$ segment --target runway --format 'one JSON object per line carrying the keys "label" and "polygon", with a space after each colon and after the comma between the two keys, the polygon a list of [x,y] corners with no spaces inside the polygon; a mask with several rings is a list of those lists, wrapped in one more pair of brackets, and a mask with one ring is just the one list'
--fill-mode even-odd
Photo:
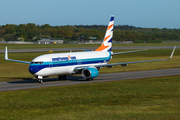
{"label": "runway", "polygon": [[[54,48],[38,49],[8,49],[9,54],[10,53],[14,53],[27,52],[49,52],[51,50],[55,52],[62,51],[78,51],[82,50],[81,51],[85,49],[86,50],[94,50],[97,48],[91,47],[87,48],[87,47],[83,48]],[[140,49],[172,49],[175,47],[173,46],[131,46],[127,47],[113,47],[112,50],[125,50]],[[6,51],[4,50],[0,50],[0,53],[4,53]],[[180,49],[180,46],[176,46],[176,49]]]}
{"label": "runway", "polygon": [[43,87],[58,86],[75,85],[80,84],[97,83],[111,81],[115,81],[133,79],[137,79],[153,77],[167,76],[180,75],[180,68],[176,68],[172,69],[154,70],[145,71],[127,72],[117,73],[101,74],[92,81],[87,81],[83,78],[80,76],[68,76],[66,81],[60,81],[56,78],[51,78],[53,79],[47,78],[49,79],[44,79],[44,81],[42,84],[38,83],[37,84],[37,80],[30,79],[30,80],[28,79],[16,81],[4,82],[0,82],[0,91],[20,90],[23,89],[29,89]]}

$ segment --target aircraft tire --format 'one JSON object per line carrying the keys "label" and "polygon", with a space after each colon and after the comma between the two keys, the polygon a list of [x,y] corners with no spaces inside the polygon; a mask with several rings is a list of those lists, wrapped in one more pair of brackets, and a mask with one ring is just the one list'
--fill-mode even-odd
{"label": "aircraft tire", "polygon": [[86,80],[90,81],[94,79],[92,78],[86,78]]}
{"label": "aircraft tire", "polygon": [[62,76],[63,80],[66,80],[66,75],[64,75]]}
{"label": "aircraft tire", "polygon": [[62,80],[62,75],[59,75],[58,78],[60,80]]}
{"label": "aircraft tire", "polygon": [[39,83],[41,83],[42,85],[43,82],[44,81],[39,79],[38,82]]}

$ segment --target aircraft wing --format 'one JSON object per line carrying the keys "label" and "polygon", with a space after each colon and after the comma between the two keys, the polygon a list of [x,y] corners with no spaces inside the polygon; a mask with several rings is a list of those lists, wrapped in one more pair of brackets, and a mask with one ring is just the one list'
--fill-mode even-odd
{"label": "aircraft wing", "polygon": [[92,66],[81,66],[79,67],[75,67],[74,70],[75,73],[81,73],[82,70],[88,68]]}
{"label": "aircraft wing", "polygon": [[128,53],[135,52],[144,51],[148,49],[143,49],[145,50],[140,50],[128,51],[123,52],[113,53],[111,55],[123,54]]}
{"label": "aircraft wing", "polygon": [[8,59],[8,57],[7,46],[5,49],[5,60],[17,62],[29,64],[32,62],[23,61],[11,59]]}
{"label": "aircraft wing", "polygon": [[161,59],[153,60],[139,61],[130,62],[118,63],[109,64],[101,65],[100,65],[93,66],[98,68],[99,67],[108,67],[109,68],[115,65],[127,66],[127,64],[140,63],[148,62],[161,61],[168,60],[172,58],[175,50],[176,48],[176,46],[175,46],[172,52],[170,57],[167,59]]}

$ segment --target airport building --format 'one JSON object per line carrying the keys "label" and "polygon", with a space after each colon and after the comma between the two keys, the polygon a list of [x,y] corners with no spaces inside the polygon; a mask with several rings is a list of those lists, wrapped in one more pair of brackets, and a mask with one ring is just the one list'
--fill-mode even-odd
{"label": "airport building", "polygon": [[59,39],[53,39],[45,38],[40,39],[42,40],[38,40],[38,44],[63,44],[64,41]]}

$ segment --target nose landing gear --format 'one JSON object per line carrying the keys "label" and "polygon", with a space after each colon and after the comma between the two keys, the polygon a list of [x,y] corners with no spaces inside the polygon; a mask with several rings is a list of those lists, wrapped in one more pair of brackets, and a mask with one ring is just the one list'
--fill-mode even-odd
{"label": "nose landing gear", "polygon": [[38,76],[38,83],[43,83],[43,79],[42,81],[43,77],[44,76]]}
{"label": "nose landing gear", "polygon": [[43,80],[39,79],[38,82],[39,83],[43,83]]}
{"label": "nose landing gear", "polygon": [[[58,78],[60,80],[66,80],[66,75],[59,75]],[[43,83],[43,79],[42,81],[43,77],[44,76],[40,76],[36,77],[38,78],[38,83]]]}

